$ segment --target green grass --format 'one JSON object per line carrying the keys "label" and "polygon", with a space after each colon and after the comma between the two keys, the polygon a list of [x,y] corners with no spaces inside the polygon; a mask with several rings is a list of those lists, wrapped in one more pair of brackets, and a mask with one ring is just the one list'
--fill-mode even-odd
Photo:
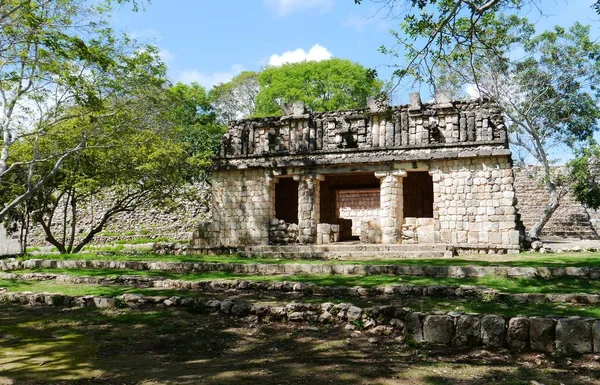
{"label": "green grass", "polygon": [[[440,311],[455,311],[469,313],[484,313],[511,316],[521,315],[526,316],[547,316],[551,314],[563,316],[578,316],[600,318],[600,308],[573,305],[569,304],[531,304],[523,305],[511,302],[487,301],[473,298],[463,299],[458,299],[415,297],[392,299],[367,299],[350,297],[352,298],[336,298],[337,302],[350,302],[363,307],[376,304],[391,304],[403,307],[408,307],[415,311],[423,312]],[[161,296],[176,296],[205,297],[207,293],[201,293],[192,291],[138,288],[119,286],[83,285],[57,284],[52,281],[36,281],[0,280],[0,286],[12,291],[19,292],[23,291],[57,293],[75,296],[91,295],[112,297],[128,293]],[[243,295],[250,301],[287,302],[292,299],[287,296],[283,295],[278,298],[275,294],[269,292]],[[331,301],[331,297],[311,297],[308,302],[326,302]],[[222,297],[223,294],[211,293],[211,297]]]}
{"label": "green grass", "polygon": [[[107,256],[98,254],[94,252],[61,255],[53,254],[27,255],[19,259],[27,259],[88,260],[150,261],[197,262],[247,263],[294,264],[334,264],[385,265],[440,266],[465,266],[469,265],[486,266],[542,267],[559,267],[563,266],[584,267],[600,267],[600,253],[582,253],[553,255],[534,253],[523,253],[512,257],[504,256],[511,260],[502,261],[484,260],[488,256],[483,255],[480,259],[445,258],[441,259],[413,259],[379,260],[375,259],[365,260],[309,260],[262,258],[248,258],[237,255],[219,255],[213,256],[191,255],[167,256],[163,255],[143,254],[134,255],[120,254]],[[114,249],[106,248],[106,251],[115,251]],[[116,252],[123,250],[119,248]]]}
{"label": "green grass", "polygon": [[242,279],[260,282],[285,281],[312,283],[322,286],[360,286],[369,288],[380,286],[399,284],[410,284],[422,286],[433,285],[456,286],[465,285],[482,286],[508,293],[600,293],[600,281],[595,280],[568,278],[555,278],[551,279],[537,278],[509,278],[493,276],[478,278],[449,278],[381,275],[359,276],[329,275],[289,275],[267,276],[245,275],[228,272],[179,273],[159,271],[137,270],[91,269],[33,269],[13,271],[17,273],[36,272],[57,273],[75,276],[108,277],[115,277],[121,275],[133,275],[190,281],[225,279]]}
{"label": "green grass", "polygon": [[165,237],[151,238],[145,237],[142,237],[138,238],[123,240],[118,240],[113,243],[115,243],[120,245],[129,244],[141,244],[159,242],[167,242],[171,241],[169,238]]}
{"label": "green grass", "polygon": [[[61,293],[66,295],[77,296],[90,295],[112,297],[128,293],[142,294],[153,296],[180,296],[183,291],[146,288],[135,288],[115,285],[111,286],[95,285],[73,285],[58,283],[51,281],[31,281],[9,280],[0,280],[0,286],[12,291],[19,292],[25,291],[36,292]],[[201,297],[199,293],[190,292],[188,296],[195,297]]]}

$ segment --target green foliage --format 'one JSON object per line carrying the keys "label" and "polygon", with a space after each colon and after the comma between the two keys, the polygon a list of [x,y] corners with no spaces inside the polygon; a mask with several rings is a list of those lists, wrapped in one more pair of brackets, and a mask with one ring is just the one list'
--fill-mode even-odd
{"label": "green foliage", "polygon": [[573,193],[577,200],[587,207],[595,210],[600,208],[600,148],[596,145],[583,149],[578,157],[568,164],[571,175],[574,182],[572,186]]}
{"label": "green foliage", "polygon": [[286,64],[279,67],[268,67],[258,75],[260,90],[256,99],[256,115],[260,116],[277,115],[281,114],[281,106],[285,103],[291,103],[302,100],[310,110],[317,111],[330,111],[366,107],[367,97],[379,95],[383,86],[382,82],[376,79],[374,72],[370,71],[359,64],[344,59],[333,59],[316,62],[312,61]]}
{"label": "green foliage", "polygon": [[[600,108],[600,90],[597,86],[600,81],[600,44],[590,38],[590,27],[576,23],[568,29],[559,26],[536,35],[533,26],[525,20],[514,16],[506,17],[489,13],[487,17],[490,21],[482,31],[492,46],[477,45],[459,48],[442,57],[451,64],[439,70],[442,76],[437,79],[437,85],[460,87],[467,85],[476,86],[481,95],[496,102],[502,110],[513,146],[513,156],[519,165],[534,162],[541,166],[541,172],[537,175],[548,191],[548,204],[529,231],[529,237],[538,237],[544,226],[558,207],[561,199],[569,189],[567,185],[572,181],[550,167],[558,161],[552,157],[565,146],[576,153],[587,147],[593,140],[593,134],[599,130]],[[522,52],[520,59],[511,59],[508,54],[517,51]],[[580,186],[588,181],[574,181]],[[574,173],[570,176],[578,177],[580,173]],[[585,196],[580,195],[581,199],[586,200]]]}
{"label": "green foliage", "polygon": [[188,179],[193,180],[204,172],[208,171],[213,156],[218,148],[221,137],[226,130],[225,126],[218,122],[205,89],[197,83],[186,85],[182,83],[177,83],[168,90],[168,98],[173,107],[170,118],[172,122],[181,128],[181,142],[185,144],[188,157]]}
{"label": "green foliage", "polygon": [[233,120],[245,118],[256,113],[256,98],[259,92],[258,72],[245,71],[235,77],[229,82],[220,84],[211,89],[209,95],[211,101],[219,122],[226,123]]}
{"label": "green foliage", "polygon": [[[511,80],[518,86],[518,100],[513,102],[514,113],[520,115],[522,119],[514,119],[517,132],[526,131],[525,124],[536,131],[541,146],[547,147],[545,140],[555,140],[573,147],[586,143],[598,129],[598,120],[600,116],[600,90],[596,86],[600,80],[600,45],[589,37],[589,27],[576,23],[569,29],[557,27],[525,41],[522,45],[527,57],[509,68]],[[520,123],[524,117],[528,121]]]}
{"label": "green foliage", "polygon": [[[154,102],[154,95],[148,93],[142,97],[143,86],[151,92],[165,83],[165,68],[158,60],[158,49],[140,46],[126,36],[117,36],[108,25],[111,1],[89,2],[82,0],[34,1],[9,0],[3,2],[0,8],[0,51],[2,55],[0,70],[0,91],[4,115],[0,124],[1,144],[0,161],[0,220],[12,210],[20,210],[28,199],[53,177],[71,155],[90,147],[90,143],[100,136],[105,120],[115,121],[120,115],[118,105],[127,104],[132,98]],[[61,132],[87,121],[94,129],[74,132],[68,141]],[[134,9],[143,2],[132,1]],[[120,4],[130,2],[125,0],[115,0]],[[51,144],[55,136],[57,141],[55,147]],[[72,147],[65,147],[68,142]]]}

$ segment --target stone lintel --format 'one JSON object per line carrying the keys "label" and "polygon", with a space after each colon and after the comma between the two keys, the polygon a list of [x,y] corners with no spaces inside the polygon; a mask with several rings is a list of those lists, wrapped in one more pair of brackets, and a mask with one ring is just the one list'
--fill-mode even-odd
{"label": "stone lintel", "polygon": [[376,178],[381,178],[379,179],[389,176],[404,177],[408,176],[406,170],[395,170],[393,171],[377,171],[374,173]]}
{"label": "stone lintel", "polygon": [[293,179],[296,181],[299,181],[304,178],[305,179],[311,179],[319,181],[321,181],[325,180],[325,179],[324,175],[320,174],[300,174],[296,175],[293,175]]}

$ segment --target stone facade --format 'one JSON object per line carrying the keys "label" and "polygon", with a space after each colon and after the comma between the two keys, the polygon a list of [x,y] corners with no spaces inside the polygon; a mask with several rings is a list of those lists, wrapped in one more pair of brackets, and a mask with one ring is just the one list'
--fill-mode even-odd
{"label": "stone facade", "polygon": [[[600,239],[599,233],[600,215],[597,211],[584,208],[569,191],[560,201],[560,205],[542,231],[542,237],[547,238],[561,237],[587,239]],[[516,195],[518,199],[518,209],[524,225],[527,229],[531,228],[547,204],[548,200],[548,192],[544,185],[540,182],[541,178],[539,171],[536,167],[514,168]],[[556,172],[561,172],[560,166]]]}
{"label": "stone facade", "polygon": [[[284,116],[235,121],[223,139],[219,153],[214,162],[212,220],[209,231],[197,231],[192,244],[198,247],[236,247],[282,243],[271,227],[281,222],[298,224],[298,243],[313,244],[324,242],[323,234],[318,232],[319,224],[339,226],[338,236],[329,233],[329,240],[345,241],[360,235],[361,240],[370,243],[433,243],[450,245],[462,250],[519,251],[519,236],[513,173],[506,131],[498,107],[486,101],[451,101],[438,98],[437,103],[422,104],[418,95],[411,95],[411,105],[388,107],[370,103],[370,109],[321,113],[309,113],[300,102],[284,110]],[[376,195],[379,199],[378,205],[371,201]],[[350,196],[355,202],[348,206]]]}

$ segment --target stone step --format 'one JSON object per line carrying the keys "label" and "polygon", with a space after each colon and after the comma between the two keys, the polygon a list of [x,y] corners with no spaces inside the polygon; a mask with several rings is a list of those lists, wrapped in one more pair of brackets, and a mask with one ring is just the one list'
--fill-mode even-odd
{"label": "stone step", "polygon": [[447,250],[447,246],[438,244],[349,244],[337,243],[325,245],[265,245],[249,246],[243,249],[247,253],[272,252],[300,253],[315,252],[411,252],[430,251],[443,252]]}
{"label": "stone step", "polygon": [[[293,257],[300,259],[343,259],[350,260],[367,259],[371,260],[376,259],[381,260],[402,259],[423,258],[432,259],[443,258],[445,251],[435,251],[432,250],[428,251],[323,251],[301,252],[293,252]],[[291,253],[283,251],[262,251],[260,252],[248,253],[249,256],[256,256],[276,258],[283,258],[290,257]]]}

